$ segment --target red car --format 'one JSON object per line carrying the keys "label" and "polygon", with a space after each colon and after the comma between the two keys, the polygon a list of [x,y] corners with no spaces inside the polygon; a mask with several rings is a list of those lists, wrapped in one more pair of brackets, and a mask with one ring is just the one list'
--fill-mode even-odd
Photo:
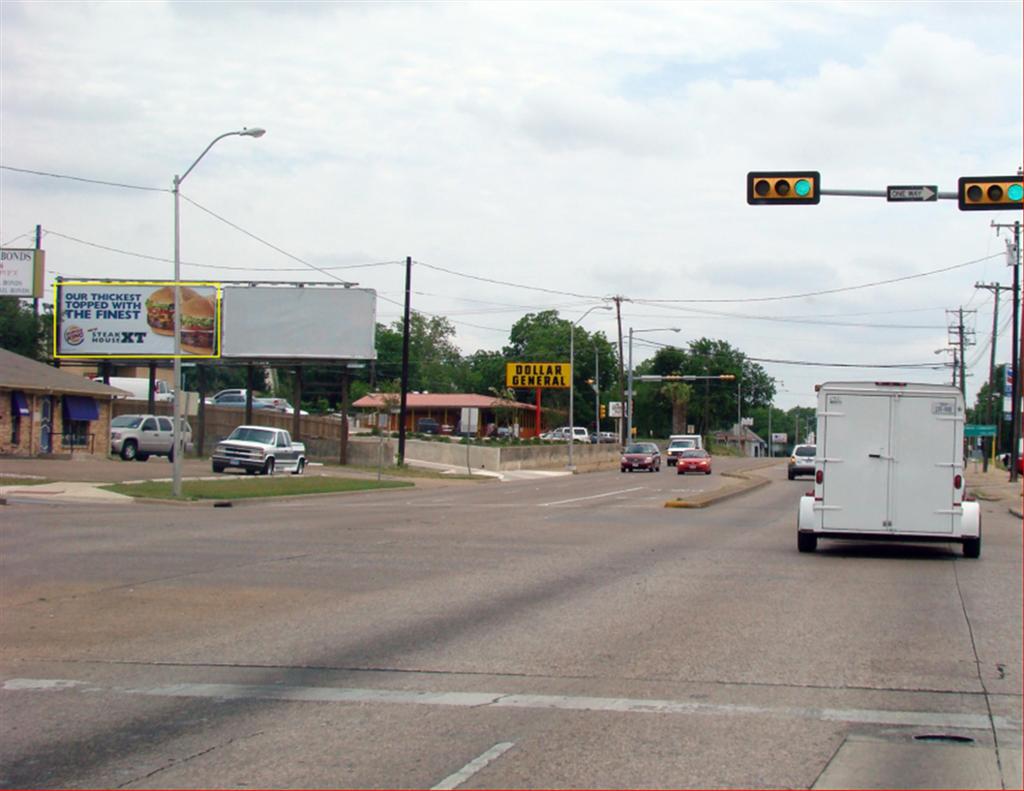
{"label": "red car", "polygon": [[677,474],[684,474],[688,472],[701,472],[710,476],[712,469],[711,457],[704,449],[689,449],[683,451],[679,456],[676,463],[677,470]]}
{"label": "red car", "polygon": [[628,471],[639,470],[646,470],[657,473],[660,469],[661,463],[660,449],[653,443],[634,443],[625,448],[622,455],[620,465],[620,471],[624,473]]}

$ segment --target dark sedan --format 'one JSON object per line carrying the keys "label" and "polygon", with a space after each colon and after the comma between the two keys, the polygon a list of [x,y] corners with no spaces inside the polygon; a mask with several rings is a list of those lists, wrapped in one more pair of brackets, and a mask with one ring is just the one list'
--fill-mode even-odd
{"label": "dark sedan", "polygon": [[624,473],[628,471],[639,470],[645,470],[653,472],[659,472],[661,464],[661,455],[658,446],[653,443],[635,443],[627,446],[623,452],[620,464],[620,471]]}

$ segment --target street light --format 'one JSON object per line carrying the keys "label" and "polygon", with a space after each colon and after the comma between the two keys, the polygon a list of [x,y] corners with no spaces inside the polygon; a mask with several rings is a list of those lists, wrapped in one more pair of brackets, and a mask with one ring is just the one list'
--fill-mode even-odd
{"label": "street light", "polygon": [[224,133],[213,139],[209,144],[181,176],[175,175],[173,179],[174,213],[174,348],[173,374],[174,382],[173,407],[173,425],[174,429],[173,452],[173,473],[172,493],[175,498],[182,497],[182,457],[184,450],[183,414],[181,393],[182,389],[180,311],[181,296],[179,283],[180,279],[180,185],[201,160],[218,141],[229,136],[245,136],[258,138],[266,134],[263,128],[243,128],[243,130]]}
{"label": "street light", "polygon": [[633,349],[633,333],[649,332],[670,331],[678,334],[681,330],[677,327],[641,329],[635,330],[630,326],[629,333],[628,356],[629,357],[628,366],[627,423],[627,432],[626,443],[632,442],[633,416],[633,388],[634,378],[632,349]]}
{"label": "street light", "polygon": [[573,456],[574,434],[574,329],[585,317],[595,310],[611,310],[611,305],[595,305],[582,314],[576,321],[570,323],[570,384],[569,423],[568,469],[575,472]]}

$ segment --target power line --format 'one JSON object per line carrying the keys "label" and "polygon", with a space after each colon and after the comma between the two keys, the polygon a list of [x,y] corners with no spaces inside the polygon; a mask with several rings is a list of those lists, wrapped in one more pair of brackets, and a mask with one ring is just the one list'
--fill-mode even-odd
{"label": "power line", "polygon": [[171,189],[150,187],[93,179],[62,174],[58,174],[14,167],[5,165],[0,165],[0,169],[26,174],[99,185],[120,188],[143,191],[171,193]]}

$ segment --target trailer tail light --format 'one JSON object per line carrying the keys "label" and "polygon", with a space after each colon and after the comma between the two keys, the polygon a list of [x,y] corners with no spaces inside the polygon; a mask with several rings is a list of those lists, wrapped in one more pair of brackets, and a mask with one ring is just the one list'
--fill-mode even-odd
{"label": "trailer tail light", "polygon": [[819,485],[823,484],[824,476],[824,471],[820,469],[815,472],[815,483]]}
{"label": "trailer tail light", "polygon": [[963,481],[962,477],[959,473],[954,476],[954,489],[959,491],[962,487]]}

